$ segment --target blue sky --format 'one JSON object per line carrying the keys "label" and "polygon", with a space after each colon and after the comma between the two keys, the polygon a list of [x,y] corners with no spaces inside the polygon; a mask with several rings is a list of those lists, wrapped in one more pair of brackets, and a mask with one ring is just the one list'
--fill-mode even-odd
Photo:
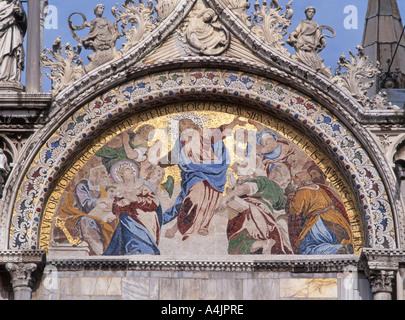
{"label": "blue sky", "polygon": [[[340,56],[344,51],[347,55],[349,50],[356,52],[355,48],[362,40],[367,4],[368,0],[295,0],[293,4],[294,14],[291,27],[288,30],[289,33],[293,31],[300,21],[305,18],[304,10],[308,6],[313,6],[318,10],[314,19],[320,25],[328,25],[335,29],[337,33],[336,37],[332,39],[327,39],[328,44],[325,50],[320,54],[325,60],[325,66],[332,66],[332,73],[337,66],[337,62]],[[45,29],[44,39],[46,47],[51,48],[53,42],[58,36],[62,36],[62,44],[69,43],[73,45],[77,44],[70,34],[67,22],[69,15],[74,12],[82,12],[90,22],[94,17],[93,9],[99,3],[104,3],[106,8],[104,15],[112,21],[115,20],[111,14],[111,8],[119,4],[123,4],[125,0],[49,0],[49,4],[54,6],[57,10],[51,14],[56,19],[48,21],[51,28]],[[344,12],[347,6],[352,6],[351,9],[355,8],[358,14],[353,16],[358,19],[356,28],[349,29],[343,25],[349,14]],[[405,21],[405,0],[397,0],[403,21]],[[50,90],[50,80],[44,76],[44,91]],[[92,52],[83,49],[82,54],[84,58]],[[284,7],[289,0],[279,0],[280,5]],[[82,32],[84,37],[88,31],[88,28]],[[252,9],[255,0],[250,0]],[[293,49],[286,45],[292,54]],[[77,24],[80,24],[80,20],[77,20]]]}

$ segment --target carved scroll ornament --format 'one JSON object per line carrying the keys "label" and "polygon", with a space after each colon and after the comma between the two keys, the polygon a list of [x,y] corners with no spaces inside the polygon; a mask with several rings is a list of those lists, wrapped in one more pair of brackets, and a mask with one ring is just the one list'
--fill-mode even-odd
{"label": "carved scroll ornament", "polygon": [[[358,51],[357,55],[349,50],[350,59],[346,58],[345,54],[341,55],[338,62],[339,67],[336,70],[336,75],[332,78],[332,82],[338,85],[350,94],[367,109],[388,109],[397,108],[396,106],[392,106],[392,104],[387,102],[386,97],[382,92],[371,98],[367,96],[367,91],[373,86],[374,82],[372,79],[380,75],[379,62],[375,67],[373,64],[365,54],[364,49],[360,46],[355,47]],[[343,72],[342,70],[347,70]]]}
{"label": "carved scroll ornament", "polygon": [[294,13],[292,7],[293,0],[287,3],[285,13],[280,13],[283,8],[279,5],[278,1],[273,0],[268,7],[265,0],[261,6],[257,1],[254,6],[255,10],[253,13],[254,19],[253,18],[254,26],[252,31],[258,35],[260,39],[264,41],[270,46],[288,56],[290,55],[284,46],[283,38],[287,33],[287,29],[291,24],[291,20]]}

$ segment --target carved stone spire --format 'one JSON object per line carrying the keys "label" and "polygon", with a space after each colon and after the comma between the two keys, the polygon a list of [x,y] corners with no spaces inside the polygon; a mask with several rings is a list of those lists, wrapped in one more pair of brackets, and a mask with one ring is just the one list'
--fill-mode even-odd
{"label": "carved stone spire", "polygon": [[[403,37],[403,26],[397,2],[396,0],[369,0],[362,43],[365,53],[375,65],[379,62],[382,69],[382,76],[373,88],[373,92],[369,94],[374,94],[378,93],[380,89],[401,89],[405,88],[405,67],[405,37]],[[397,44],[400,39],[398,49]],[[398,69],[402,66],[402,70]]]}

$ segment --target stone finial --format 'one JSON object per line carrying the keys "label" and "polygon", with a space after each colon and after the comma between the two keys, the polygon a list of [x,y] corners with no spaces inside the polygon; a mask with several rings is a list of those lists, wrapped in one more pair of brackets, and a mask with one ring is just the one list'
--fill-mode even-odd
{"label": "stone finial", "polygon": [[292,0],[287,3],[285,12],[281,14],[282,8],[278,2],[273,0],[268,6],[266,1],[261,6],[257,1],[254,6],[255,11],[253,13],[254,18],[253,20],[254,26],[252,31],[259,36],[260,39],[264,41],[270,46],[275,49],[288,56],[290,55],[284,46],[283,38],[287,33],[287,29],[291,24],[291,20],[294,13],[292,6],[293,0]]}
{"label": "stone finial", "polygon": [[365,109],[396,109],[399,107],[393,105],[388,102],[384,93],[379,93],[373,97],[370,98],[367,94],[368,90],[372,87],[374,83],[373,79],[381,74],[378,63],[376,67],[366,54],[364,48],[357,46],[356,48],[358,52],[356,56],[352,51],[349,50],[350,59],[346,58],[345,54],[341,55],[338,62],[339,67],[335,71],[336,75],[331,79],[333,83],[337,84],[356,99]]}

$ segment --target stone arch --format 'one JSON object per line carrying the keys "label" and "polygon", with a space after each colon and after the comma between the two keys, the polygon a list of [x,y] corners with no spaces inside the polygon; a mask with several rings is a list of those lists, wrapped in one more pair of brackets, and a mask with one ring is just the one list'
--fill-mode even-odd
{"label": "stone arch", "polygon": [[68,102],[63,106],[54,105],[58,108],[57,119],[63,110],[66,114],[37,134],[38,142],[37,151],[27,160],[16,200],[10,207],[9,215],[10,227],[6,242],[9,249],[38,249],[40,232],[46,218],[44,211],[50,194],[62,172],[77,154],[84,149],[87,144],[107,128],[133,114],[149,110],[161,105],[196,99],[202,101],[219,101],[247,105],[251,108],[264,111],[291,122],[305,132],[321,146],[341,170],[357,199],[363,218],[362,224],[366,233],[366,247],[381,248],[395,248],[399,246],[401,234],[397,233],[399,208],[395,204],[395,196],[387,187],[393,174],[387,171],[378,150],[364,146],[363,140],[371,139],[366,131],[358,127],[354,131],[349,117],[344,117],[340,114],[346,108],[332,103],[321,105],[318,100],[290,87],[290,83],[283,84],[263,75],[258,72],[248,72],[240,67],[233,70],[229,67],[235,63],[230,59],[226,69],[215,68],[211,59],[208,69],[196,68],[192,62],[189,68],[180,69],[159,67],[145,76],[140,75],[126,82],[121,81],[120,85],[111,86],[111,90],[98,92],[99,96],[93,100],[81,97],[82,102],[73,108]]}
{"label": "stone arch", "polygon": [[[261,64],[228,57],[195,57],[169,58],[147,65],[139,63],[174,31],[191,10],[196,1],[179,1],[176,10],[137,45],[119,59],[108,63],[88,73],[63,90],[55,97],[49,113],[49,122],[31,139],[37,143],[26,147],[21,153],[13,180],[8,185],[19,186],[19,192],[7,204],[5,216],[7,221],[0,233],[0,247],[14,249],[37,249],[44,206],[54,185],[67,165],[86,145],[93,138],[110,126],[130,115],[143,110],[151,110],[159,105],[194,99],[205,101],[211,100],[244,104],[286,118],[306,132],[325,148],[352,186],[362,212],[363,224],[367,234],[366,246],[376,248],[401,248],[404,242],[401,231],[403,212],[396,191],[389,187],[395,184],[395,177],[380,149],[367,130],[362,127],[361,121],[365,114],[365,108],[339,87],[314,70],[283,55],[261,41],[219,0],[206,1],[216,12],[220,20],[230,31],[240,41],[263,62]],[[143,85],[131,89],[130,100],[116,108],[101,97],[117,91],[128,83],[138,83]],[[174,81],[148,92],[142,82],[161,74],[166,75],[176,75],[177,79],[186,79],[181,84]],[[74,135],[59,145],[58,135],[64,130],[77,126],[79,117],[82,121],[80,135]],[[287,100],[295,94],[300,100],[296,104]],[[192,75],[196,73],[204,75],[199,83]],[[315,119],[308,113],[312,111],[319,115]],[[89,121],[84,126],[83,119]],[[138,96],[132,98],[134,91]],[[231,73],[231,78],[224,78]],[[270,85],[272,89],[265,88]]]}

